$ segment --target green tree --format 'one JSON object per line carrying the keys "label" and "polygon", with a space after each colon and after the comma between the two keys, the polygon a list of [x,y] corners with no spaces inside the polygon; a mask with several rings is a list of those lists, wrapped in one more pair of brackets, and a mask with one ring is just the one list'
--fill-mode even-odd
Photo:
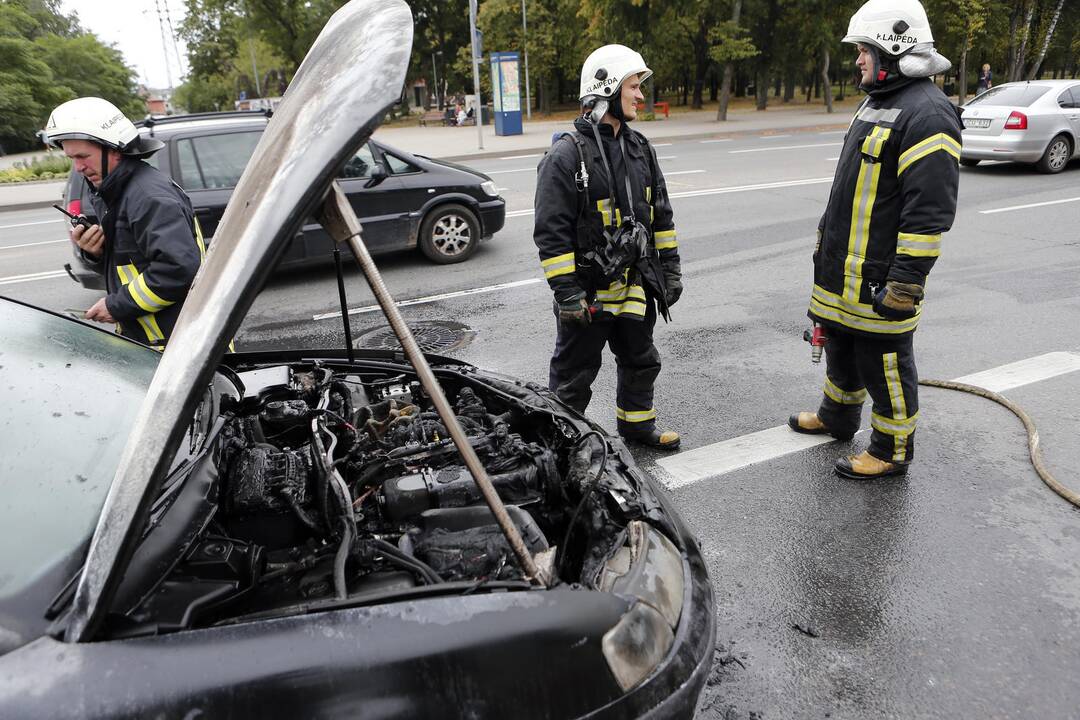
{"label": "green tree", "polygon": [[118,52],[80,29],[76,17],[60,15],[59,0],[0,0],[0,144],[7,153],[30,149],[37,144],[35,134],[45,123],[52,108],[64,101],[78,96],[95,95],[107,98],[132,115],[142,114],[132,82],[133,71],[124,64]]}
{"label": "green tree", "polygon": [[42,50],[41,58],[51,69],[58,82],[70,88],[79,96],[97,96],[110,101],[128,116],[137,117],[145,112],[145,104],[136,96],[135,72],[124,63],[121,53],[115,48],[104,44],[93,34],[84,34],[66,37],[50,33],[38,37],[34,42]]}

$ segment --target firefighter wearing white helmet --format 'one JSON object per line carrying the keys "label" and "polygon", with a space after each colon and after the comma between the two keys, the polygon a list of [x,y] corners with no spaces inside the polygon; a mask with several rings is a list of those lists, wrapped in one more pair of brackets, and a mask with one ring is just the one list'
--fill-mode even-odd
{"label": "firefighter wearing white helmet", "polygon": [[915,0],[868,0],[852,18],[844,42],[857,44],[862,89],[868,94],[849,127],[813,255],[814,277],[808,316],[825,335],[826,375],[819,410],[791,415],[788,425],[797,432],[849,439],[859,430],[862,406],[868,395],[872,402],[870,444],[864,452],[838,459],[835,472],[851,479],[871,479],[905,473],[914,455],[914,435],[919,416],[917,375],[912,338],[921,317],[926,279],[942,250],[944,234],[950,229],[956,212],[961,144],[960,112],[929,77],[948,69],[951,64],[934,50],[931,29],[922,5]]}
{"label": "firefighter wearing white helmet", "polygon": [[575,121],[573,132],[557,133],[552,147],[539,165],[536,194],[534,240],[538,246],[541,268],[554,294],[557,323],[556,345],[550,365],[549,387],[565,402],[583,413],[591,400],[591,386],[600,369],[605,345],[610,346],[618,363],[615,415],[619,432],[626,440],[663,450],[676,450],[681,442],[677,432],[657,430],[654,385],[661,368],[660,355],[652,340],[657,314],[667,319],[682,290],[678,243],[666,185],[655,154],[647,139],[628,125],[637,119],[637,103],[644,101],[640,85],[653,74],[639,53],[622,45],[607,45],[592,52],[582,66],[580,93],[583,114]]}
{"label": "firefighter wearing white helmet", "polygon": [[164,146],[158,139],[141,136],[134,124],[113,104],[101,98],[87,97],[66,102],[53,110],[41,134],[46,143],[61,148],[89,187],[82,200],[89,200],[95,216],[72,226],[71,237],[82,260],[103,275],[107,293],[86,312],[85,319],[116,324],[117,333],[163,350],[206,249],[190,201],[182,189],[159,171],[142,161]]}

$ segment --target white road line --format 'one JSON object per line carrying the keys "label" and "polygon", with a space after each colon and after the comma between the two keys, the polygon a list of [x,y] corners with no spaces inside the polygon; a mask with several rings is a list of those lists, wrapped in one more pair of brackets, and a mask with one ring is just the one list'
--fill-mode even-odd
{"label": "white road line", "polygon": [[[537,277],[489,286],[423,297],[397,302],[396,306],[401,307],[424,304],[449,299],[499,291],[543,282],[544,278]],[[358,308],[349,309],[348,314],[355,315],[380,311],[380,305],[371,305]],[[341,311],[312,316],[315,321],[341,317]]]}
{"label": "white road line", "polygon": [[821,143],[819,144],[813,144],[789,146],[759,148],[745,149],[733,151],[729,151],[729,154],[739,154],[759,152],[791,150],[826,147],[840,147],[844,143]]}
{"label": "white road line", "polygon": [[55,219],[15,224],[10,225],[0,226],[0,230],[10,229],[24,227],[48,224],[56,224],[65,221],[61,218],[59,219]]}
{"label": "white road line", "polygon": [[499,160],[510,160],[523,159],[538,158],[543,156],[542,152],[537,154],[531,154],[512,156],[500,157]]}
{"label": "white road line", "polygon": [[658,156],[659,161],[660,160],[672,160],[677,158],[677,156]]}
{"label": "white road line", "polygon": [[502,170],[486,171],[481,171],[488,175],[492,175],[512,173],[525,172],[536,172],[537,168],[533,167],[523,168]]}
{"label": "white road line", "polygon": [[689,170],[670,172],[664,173],[664,177],[669,177],[679,175],[693,174],[697,174],[707,172],[704,170],[699,170]]}
{"label": "white road line", "polygon": [[63,277],[67,277],[67,273],[62,270],[60,271],[50,271],[16,276],[0,277],[0,285],[13,284],[41,280],[45,280]]}
{"label": "white road line", "polygon": [[1075,202],[1080,201],[1080,197],[1070,198],[1029,204],[995,209],[980,211],[980,214],[992,214],[1032,208]]}
{"label": "white road line", "polygon": [[0,246],[0,251],[43,245],[71,242],[66,238],[62,239],[50,241],[43,241],[6,246]]}
{"label": "white road line", "polygon": [[730,142],[734,141],[730,138],[723,139],[719,139],[703,140],[699,141],[700,144],[709,144]]}
{"label": "white road line", "polygon": [[792,136],[789,134],[779,134],[777,135],[769,135],[757,136],[761,139],[769,140],[783,138],[787,138]]}
{"label": "white road line", "polygon": [[828,162],[833,161],[837,161],[841,158],[837,157],[833,157],[829,158],[826,158],[827,163]]}
{"label": "white road line", "polygon": [[845,130],[838,130],[836,131],[824,131],[817,134],[821,135],[843,135],[848,132]]}
{"label": "white road line", "polygon": [[652,147],[656,148],[657,147],[667,147],[672,145],[674,143],[652,143]]}
{"label": "white road line", "polygon": [[725,187],[690,191],[669,194],[669,198],[684,198],[761,190],[819,184],[832,182],[833,177],[824,177],[799,180],[787,181],[740,186]]}
{"label": "white road line", "polygon": [[989,370],[958,378],[954,381],[978,386],[994,392],[1001,392],[1080,370],[1080,354],[1068,352],[1052,352]]}
{"label": "white road line", "polygon": [[[783,425],[697,448],[658,460],[657,464],[664,473],[667,486],[672,489],[692,484],[704,479],[717,476],[833,441],[832,437],[797,434]],[[1080,370],[1080,353],[1053,352],[957,379],[955,381],[976,385],[998,392],[1023,386]]]}
{"label": "white road line", "polygon": [[[828,177],[814,178],[748,185],[704,189],[674,193],[669,193],[669,198],[676,199],[744,192],[830,183],[834,177]],[[506,213],[506,218],[522,217],[534,214],[534,209],[512,211]]]}

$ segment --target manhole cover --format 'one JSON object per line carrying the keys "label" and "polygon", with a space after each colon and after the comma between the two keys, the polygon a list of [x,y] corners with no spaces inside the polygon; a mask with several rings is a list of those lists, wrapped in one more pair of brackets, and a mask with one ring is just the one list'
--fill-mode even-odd
{"label": "manhole cover", "polygon": [[[430,353],[443,353],[463,347],[472,339],[473,333],[466,325],[451,321],[426,321],[408,324],[412,333],[422,351]],[[356,347],[365,349],[400,350],[401,346],[392,329],[388,326],[382,326],[362,333],[355,338]]]}

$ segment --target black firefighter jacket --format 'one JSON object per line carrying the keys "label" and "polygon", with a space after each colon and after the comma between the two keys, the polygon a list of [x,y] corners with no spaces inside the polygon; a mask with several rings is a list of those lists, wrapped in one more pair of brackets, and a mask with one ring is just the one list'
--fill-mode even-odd
{"label": "black firefighter jacket", "polygon": [[923,286],[941,250],[942,234],[950,229],[956,211],[961,143],[960,112],[929,79],[905,80],[892,90],[873,91],[855,115],[847,133],[825,213],[819,225],[819,242],[814,254],[814,284],[809,313],[812,319],[850,331],[876,336],[900,336],[915,331],[921,312],[921,304],[912,318],[887,320],[872,310],[873,295],[890,280]]}
{"label": "black firefighter jacket", "polygon": [[[580,117],[575,123],[578,138],[583,140],[583,150],[588,176],[588,197],[580,195],[576,178],[580,178],[581,162],[577,146],[568,134],[557,140],[539,165],[534,205],[535,209],[534,240],[538,248],[542,268],[557,301],[570,299],[582,293],[603,312],[618,317],[640,319],[645,316],[649,299],[633,269],[611,284],[599,283],[586,266],[581,255],[590,243],[603,242],[603,227],[611,222],[611,195],[609,182],[590,124]],[[657,254],[666,283],[681,276],[677,238],[665,181],[646,138],[624,123],[619,135],[625,135],[626,158],[610,125],[600,124],[599,129],[616,182],[615,224],[621,223],[630,208],[624,179],[629,171],[634,215],[651,233],[649,252]]]}
{"label": "black firefighter jacket", "polygon": [[183,190],[158,170],[139,160],[124,158],[91,195],[91,200],[106,238],[104,255],[97,269],[106,277],[106,304],[120,334],[162,350],[171,332],[205,252],[205,245],[188,197]]}

